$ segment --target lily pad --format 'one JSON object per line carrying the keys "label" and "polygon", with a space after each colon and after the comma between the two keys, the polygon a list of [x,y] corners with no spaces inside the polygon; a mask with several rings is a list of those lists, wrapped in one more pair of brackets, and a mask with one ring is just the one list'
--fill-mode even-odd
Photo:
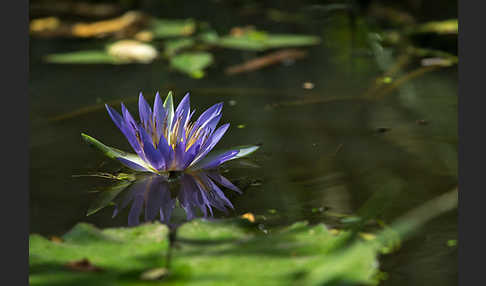
{"label": "lily pad", "polygon": [[51,54],[46,57],[46,62],[65,64],[117,64],[140,63],[149,63],[158,57],[158,51],[152,46],[148,44],[132,40],[122,40],[106,46],[106,50],[90,50],[78,51],[67,53]]}
{"label": "lily pad", "polygon": [[170,58],[171,67],[181,72],[185,73],[194,78],[200,78],[204,77],[205,73],[204,74],[204,69],[213,63],[213,58],[212,54],[205,52],[185,52],[187,53],[182,53]]}
{"label": "lily pad", "polygon": [[310,35],[288,34],[273,34],[262,31],[254,30],[250,30],[241,34],[233,35],[229,35],[221,37],[210,37],[212,38],[205,37],[201,39],[208,43],[227,48],[246,50],[261,51],[274,48],[297,47],[303,46],[316,45],[320,43],[320,38],[316,36]]}
{"label": "lily pad", "polygon": [[[178,231],[171,257],[168,274],[163,277],[165,285],[262,285],[328,285],[332,283],[345,283],[349,285],[373,284],[378,270],[376,246],[363,240],[358,240],[348,245],[350,233],[342,231],[338,234],[332,234],[323,224],[310,226],[303,222],[278,230],[266,235],[259,231],[255,225],[240,219],[214,221],[195,220],[182,226]],[[168,266],[164,262],[169,247],[167,227],[158,223],[145,224],[134,228],[113,228],[100,230],[90,225],[82,223],[75,226],[70,232],[63,236],[63,242],[54,242],[35,234],[31,235],[29,241],[30,285],[143,285],[143,274],[150,270]],[[93,272],[84,272],[71,269],[65,265],[82,259],[100,271]]]}
{"label": "lily pad", "polygon": [[181,38],[179,39],[169,40],[165,42],[165,47],[164,51],[166,56],[170,57],[174,55],[181,50],[192,46],[195,44],[195,40],[191,38]]}
{"label": "lily pad", "polygon": [[165,19],[155,19],[151,24],[150,30],[151,30],[155,39],[159,39],[180,36],[188,36],[194,33],[196,26],[196,22],[192,19],[184,19],[180,20],[180,19],[175,20]]}
{"label": "lily pad", "polygon": [[120,64],[124,62],[102,50],[86,50],[84,51],[79,51],[68,53],[53,54],[46,56],[45,60],[50,63],[69,64]]}

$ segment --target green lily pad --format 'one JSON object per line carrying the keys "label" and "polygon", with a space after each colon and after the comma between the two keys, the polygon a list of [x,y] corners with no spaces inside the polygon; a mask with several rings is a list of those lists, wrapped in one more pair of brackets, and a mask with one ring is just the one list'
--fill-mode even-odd
{"label": "green lily pad", "polygon": [[45,60],[50,63],[69,64],[120,64],[124,62],[113,56],[108,54],[105,50],[86,50],[84,51],[79,51],[68,53],[53,54],[46,56]]}
{"label": "green lily pad", "polygon": [[274,48],[299,47],[302,46],[316,45],[320,43],[320,37],[310,35],[288,34],[272,34],[256,30],[251,30],[239,35],[229,35],[221,37],[210,37],[212,38],[205,37],[201,39],[208,43],[227,48],[246,50],[261,51]]}
{"label": "green lily pad", "polygon": [[165,42],[165,47],[164,51],[166,56],[170,57],[174,55],[181,50],[192,46],[195,44],[195,40],[191,38],[181,38],[179,39],[169,40]]}
{"label": "green lily pad", "polygon": [[185,19],[181,20],[179,19],[175,20],[165,19],[155,19],[151,24],[150,30],[151,30],[155,39],[159,39],[180,36],[188,36],[194,33],[196,26],[196,22],[192,19]]}
{"label": "green lily pad", "polygon": [[[305,223],[297,223],[291,226],[266,235],[258,231],[256,226],[244,220],[226,220],[210,222],[198,219],[184,225],[178,231],[171,257],[168,274],[163,276],[164,285],[325,285],[332,283],[344,283],[351,285],[372,284],[376,282],[375,276],[378,272],[377,251],[374,245],[365,241],[359,240],[348,245],[350,233],[342,231],[338,235],[330,233],[324,225],[309,226]],[[166,267],[165,260],[169,245],[167,227],[158,223],[145,224],[134,228],[115,228],[100,230],[90,225],[82,223],[77,225],[58,242],[50,241],[36,234],[31,235],[29,241],[30,285],[147,285],[143,274],[152,269]],[[85,271],[68,266],[73,263],[84,259],[85,263],[98,271]]]}
{"label": "green lily pad", "polygon": [[194,78],[202,78],[205,74],[204,69],[213,63],[213,58],[212,54],[205,52],[188,52],[182,53],[177,55],[170,58],[171,67],[181,72],[185,73]]}

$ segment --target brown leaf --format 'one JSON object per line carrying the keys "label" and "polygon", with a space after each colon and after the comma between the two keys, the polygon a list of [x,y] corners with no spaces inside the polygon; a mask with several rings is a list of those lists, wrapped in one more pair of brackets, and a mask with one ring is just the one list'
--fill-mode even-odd
{"label": "brown leaf", "polygon": [[69,262],[64,265],[69,269],[74,271],[87,272],[98,272],[104,270],[101,268],[93,265],[87,258],[82,258],[84,259]]}

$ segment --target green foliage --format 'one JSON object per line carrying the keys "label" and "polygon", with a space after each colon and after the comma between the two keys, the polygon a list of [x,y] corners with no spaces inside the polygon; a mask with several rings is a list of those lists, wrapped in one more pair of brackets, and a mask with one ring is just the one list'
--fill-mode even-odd
{"label": "green foliage", "polygon": [[[298,223],[280,230],[275,230],[266,235],[258,231],[256,226],[244,220],[234,220],[209,221],[195,220],[182,226],[178,231],[178,235],[171,255],[172,259],[168,273],[159,283],[166,285],[326,285],[337,283],[362,284],[372,284],[376,282],[374,277],[378,273],[376,257],[378,253],[375,246],[369,242],[350,240],[350,232],[341,232],[337,235],[330,233],[324,225],[309,226],[305,223]],[[58,242],[50,241],[36,234],[30,235],[30,285],[147,285],[148,281],[141,280],[147,273],[165,266],[165,256],[168,250],[168,228],[158,223],[147,224],[132,228],[115,228],[100,230],[90,225],[81,223],[77,225]],[[85,272],[68,269],[66,264],[84,258],[101,271]]]}
{"label": "green foliage", "polygon": [[186,52],[177,55],[170,58],[171,67],[194,78],[200,78],[204,77],[205,73],[204,74],[204,69],[213,63],[213,57],[211,53],[203,52]]}

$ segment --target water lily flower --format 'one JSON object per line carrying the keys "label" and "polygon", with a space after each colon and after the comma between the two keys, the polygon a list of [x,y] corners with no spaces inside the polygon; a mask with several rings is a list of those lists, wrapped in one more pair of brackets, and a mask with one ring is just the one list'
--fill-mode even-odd
{"label": "water lily flower", "polygon": [[136,154],[129,154],[117,149],[106,146],[97,140],[85,134],[81,134],[84,139],[104,152],[107,156],[116,159],[126,166],[134,170],[159,174],[164,174],[171,171],[183,171],[187,169],[209,169],[216,168],[224,162],[245,156],[255,151],[259,146],[239,146],[224,151],[208,153],[212,150],[229,128],[229,122],[217,127],[222,115],[222,103],[215,104],[202,113],[197,120],[191,121],[195,111],[190,109],[190,97],[188,92],[174,111],[173,97],[170,91],[167,97],[163,103],[158,92],[156,95],[153,110],[144,98],[141,92],[138,100],[140,122],[137,123],[123,103],[121,105],[121,115],[114,109],[106,104],[108,113],[115,124],[125,136]]}

